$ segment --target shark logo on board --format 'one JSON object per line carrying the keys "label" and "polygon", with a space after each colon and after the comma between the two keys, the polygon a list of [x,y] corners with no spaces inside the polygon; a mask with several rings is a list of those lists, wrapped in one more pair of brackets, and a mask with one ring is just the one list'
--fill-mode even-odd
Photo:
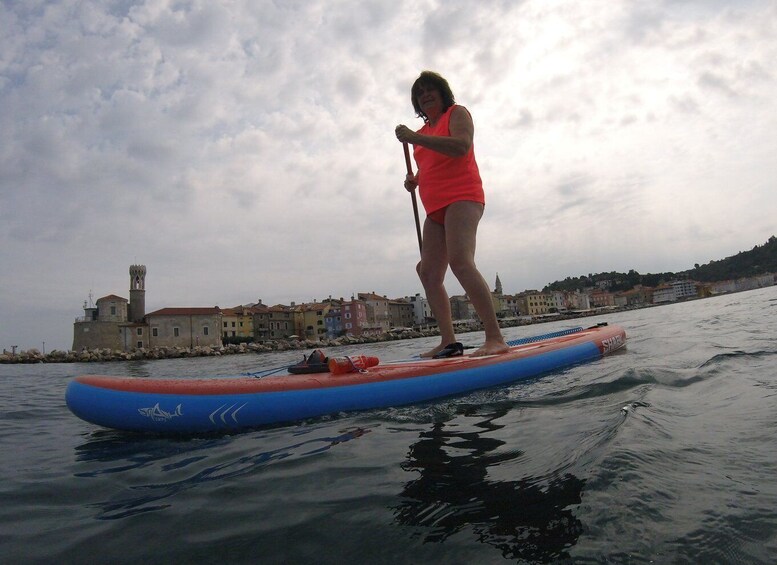
{"label": "shark logo on board", "polygon": [[161,409],[159,403],[157,403],[152,407],[138,409],[139,413],[143,416],[147,417],[157,422],[168,421],[174,418],[182,415],[181,404],[178,404],[174,412],[169,412]]}

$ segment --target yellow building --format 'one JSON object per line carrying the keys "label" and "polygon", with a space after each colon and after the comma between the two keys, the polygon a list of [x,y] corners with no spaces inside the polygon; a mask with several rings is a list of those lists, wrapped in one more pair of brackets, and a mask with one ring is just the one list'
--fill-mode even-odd
{"label": "yellow building", "polygon": [[300,337],[308,340],[317,341],[326,337],[327,331],[325,320],[326,315],[329,313],[332,307],[330,303],[324,303],[313,302],[294,307],[294,315],[296,334]]}
{"label": "yellow building", "polygon": [[521,315],[529,315],[531,316],[547,314],[550,312],[551,300],[549,295],[535,290],[529,290],[517,295],[518,308]]}
{"label": "yellow building", "polygon": [[222,337],[227,338],[254,338],[254,315],[261,310],[257,308],[248,306],[236,306],[235,308],[222,309]]}

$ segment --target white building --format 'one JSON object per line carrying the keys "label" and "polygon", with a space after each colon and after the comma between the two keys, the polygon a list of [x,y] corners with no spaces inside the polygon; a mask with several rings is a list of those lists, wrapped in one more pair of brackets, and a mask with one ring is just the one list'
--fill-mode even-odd
{"label": "white building", "polygon": [[427,324],[433,316],[427,299],[418,294],[414,296],[404,298],[413,306],[414,324],[420,326]]}
{"label": "white building", "polygon": [[664,285],[655,288],[653,295],[653,303],[656,304],[671,302],[676,300],[675,290],[673,286],[669,285]]}
{"label": "white building", "polygon": [[560,312],[565,311],[567,308],[565,293],[560,291],[551,291],[549,298],[549,306],[551,310],[555,309],[555,311]]}
{"label": "white building", "polygon": [[674,290],[675,296],[674,300],[679,300],[698,296],[697,286],[695,282],[687,280],[682,280],[680,281],[674,281],[670,284]]}

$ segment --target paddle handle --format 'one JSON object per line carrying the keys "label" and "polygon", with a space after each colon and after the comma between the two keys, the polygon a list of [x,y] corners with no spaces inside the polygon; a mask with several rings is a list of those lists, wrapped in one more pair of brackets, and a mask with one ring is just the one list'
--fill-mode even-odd
{"label": "paddle handle", "polygon": [[[412,203],[417,235],[419,250],[420,253],[422,250],[422,239],[416,194],[414,189],[411,194]],[[406,166],[408,176],[413,174],[408,144],[403,141],[403,146]]]}

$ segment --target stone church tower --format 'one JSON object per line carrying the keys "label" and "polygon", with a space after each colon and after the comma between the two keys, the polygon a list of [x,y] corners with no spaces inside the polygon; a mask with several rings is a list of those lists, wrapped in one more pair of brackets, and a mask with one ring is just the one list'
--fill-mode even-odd
{"label": "stone church tower", "polygon": [[145,287],[146,265],[131,265],[129,269],[130,279],[130,298],[128,312],[128,321],[134,323],[142,323],[145,313]]}
{"label": "stone church tower", "polygon": [[498,295],[502,295],[503,293],[503,289],[501,281],[498,274],[497,272],[495,284],[494,294]]}

